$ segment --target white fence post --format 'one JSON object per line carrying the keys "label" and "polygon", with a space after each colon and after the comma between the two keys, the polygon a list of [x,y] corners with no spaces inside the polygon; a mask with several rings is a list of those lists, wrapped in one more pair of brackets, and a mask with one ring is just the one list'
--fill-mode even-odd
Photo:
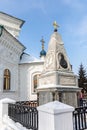
{"label": "white fence post", "polygon": [[57,101],[53,101],[55,102],[51,102],[44,105],[40,106],[37,108],[39,113],[39,130],[73,130],[73,122],[72,113],[74,110],[74,108],[73,107],[62,103]]}
{"label": "white fence post", "polygon": [[8,104],[11,103],[15,103],[17,101],[7,98],[3,98],[5,99],[0,100],[0,120],[2,120],[4,115],[7,115],[8,117]]}

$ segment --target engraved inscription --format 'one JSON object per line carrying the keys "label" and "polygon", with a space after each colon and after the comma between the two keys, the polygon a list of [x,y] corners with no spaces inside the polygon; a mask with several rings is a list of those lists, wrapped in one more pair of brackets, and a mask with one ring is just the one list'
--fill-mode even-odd
{"label": "engraved inscription", "polygon": [[60,84],[63,85],[71,85],[69,86],[74,85],[76,84],[75,78],[73,77],[61,76],[60,77]]}

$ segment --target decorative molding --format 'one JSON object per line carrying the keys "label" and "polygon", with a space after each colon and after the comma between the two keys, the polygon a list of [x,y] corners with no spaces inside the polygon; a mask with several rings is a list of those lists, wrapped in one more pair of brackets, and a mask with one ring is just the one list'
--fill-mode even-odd
{"label": "decorative molding", "polygon": [[21,26],[23,25],[24,21],[20,19],[18,19],[14,17],[4,13],[0,12],[0,25],[4,26],[5,29],[15,37],[18,37],[19,35],[20,29],[21,31]]}
{"label": "decorative molding", "polygon": [[3,34],[1,38],[0,39],[0,44],[6,48],[7,48],[13,52],[15,52],[15,54],[21,55],[23,47],[15,40],[11,37],[4,31],[3,30]]}
{"label": "decorative molding", "polygon": [[17,25],[20,23],[18,22],[23,22],[23,21],[14,17],[12,17],[8,15],[4,14],[6,15],[4,15],[0,13],[0,19],[2,19],[4,21],[16,24]]}
{"label": "decorative molding", "polygon": [[55,67],[55,56],[53,51],[52,50],[49,54],[48,52],[44,63],[44,68],[45,72],[47,70],[53,70]]}

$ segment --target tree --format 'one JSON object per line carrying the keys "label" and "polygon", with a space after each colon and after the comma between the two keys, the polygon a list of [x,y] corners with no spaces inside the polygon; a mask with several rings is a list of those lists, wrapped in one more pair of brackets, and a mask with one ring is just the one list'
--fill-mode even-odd
{"label": "tree", "polygon": [[79,69],[79,73],[77,74],[79,74],[79,78],[78,82],[79,86],[80,87],[84,90],[82,91],[86,91],[87,93],[87,80],[86,71],[83,66],[81,62],[81,64]]}

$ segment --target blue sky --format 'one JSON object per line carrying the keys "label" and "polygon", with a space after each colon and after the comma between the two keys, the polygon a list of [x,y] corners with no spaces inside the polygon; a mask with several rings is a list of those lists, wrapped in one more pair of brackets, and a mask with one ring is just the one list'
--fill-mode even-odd
{"label": "blue sky", "polygon": [[0,11],[2,11],[9,14],[21,19],[25,20],[25,23],[22,28],[19,39],[23,44],[27,47],[26,52],[34,56],[39,57],[39,53],[41,49],[41,45],[40,41],[43,35],[45,42],[45,50],[47,50],[50,37],[53,32],[53,27],[52,25],[55,20],[57,21],[57,22],[60,26],[59,30],[58,30],[62,37],[70,62],[71,63],[73,67],[73,70],[77,75],[79,66],[81,63],[81,61],[86,69],[87,67],[87,58],[86,54],[87,50],[87,0],[0,0]]}

